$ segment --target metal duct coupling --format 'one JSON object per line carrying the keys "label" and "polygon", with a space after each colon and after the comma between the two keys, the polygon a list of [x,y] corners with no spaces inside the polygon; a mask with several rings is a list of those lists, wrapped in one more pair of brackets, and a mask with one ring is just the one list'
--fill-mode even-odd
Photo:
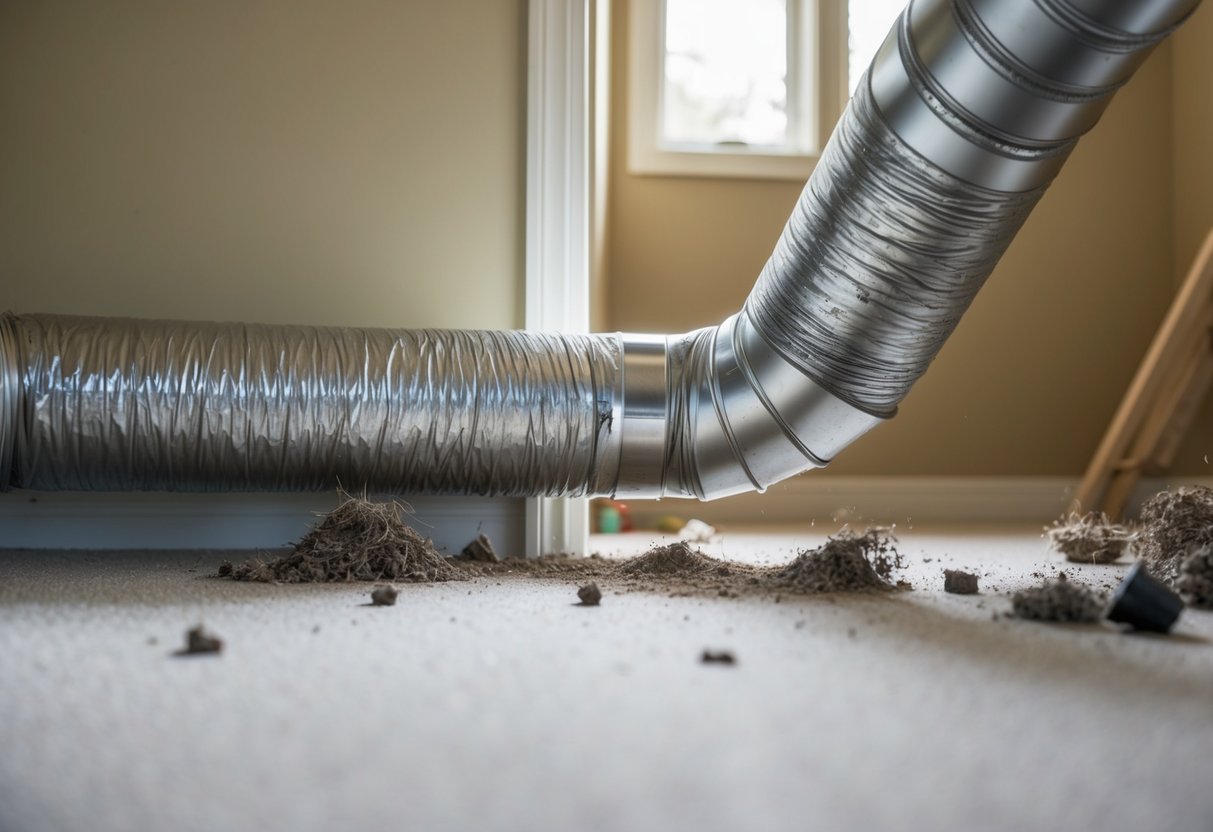
{"label": "metal duct coupling", "polygon": [[0,318],[0,463],[13,486],[44,489],[301,490],[334,487],[459,494],[684,496],[706,499],[757,489],[821,464],[894,411],[939,350],[1081,135],[1096,123],[1112,95],[1199,0],[914,0],[897,21],[847,108],[743,309],[719,326],[680,335],[561,336],[527,333],[351,330],[19,316]]}

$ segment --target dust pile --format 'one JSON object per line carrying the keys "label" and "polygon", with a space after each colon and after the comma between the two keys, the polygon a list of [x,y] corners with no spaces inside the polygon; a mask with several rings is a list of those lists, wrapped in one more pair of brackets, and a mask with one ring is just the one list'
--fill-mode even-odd
{"label": "dust pile", "polygon": [[1189,605],[1200,609],[1213,610],[1213,546],[1203,546],[1194,550],[1182,560],[1175,583],[1175,588]]}
{"label": "dust pile", "polygon": [[434,582],[463,579],[465,575],[437,552],[432,543],[402,521],[403,507],[397,502],[378,503],[355,497],[348,497],[338,508],[326,515],[321,523],[298,542],[291,553],[269,561],[253,560],[237,565],[226,563],[220,568],[219,575],[237,580],[287,583],[369,581]]}
{"label": "dust pile", "polygon": [[1213,490],[1203,486],[1187,486],[1158,493],[1144,503],[1140,517],[1143,526],[1140,553],[1154,575],[1174,585],[1178,577],[1181,565],[1195,550],[1213,545]]}
{"label": "dust pile", "polygon": [[1039,586],[1019,591],[1012,595],[1012,615],[1017,618],[1042,621],[1073,623],[1095,623],[1101,619],[1106,602],[1104,598],[1087,587],[1070,582],[1062,572],[1055,581],[1046,581]]}
{"label": "dust pile", "polygon": [[759,569],[755,566],[722,560],[706,555],[682,539],[671,544],[655,547],[640,555],[617,563],[612,577],[633,589],[652,592],[668,592],[674,595],[700,594],[733,597],[756,586]]}
{"label": "dust pile", "polygon": [[892,581],[893,572],[906,566],[904,560],[895,548],[896,540],[886,528],[871,528],[860,536],[846,529],[816,549],[804,551],[786,566],[777,568],[765,576],[764,584],[803,594],[847,592],[885,592],[909,587],[908,583]]}
{"label": "dust pile", "polygon": [[1090,512],[1084,515],[1073,513],[1059,520],[1044,531],[1051,546],[1072,562],[1102,564],[1111,563],[1125,554],[1138,535],[1128,527],[1110,522],[1104,513]]}
{"label": "dust pile", "polygon": [[737,565],[705,555],[701,551],[694,549],[686,542],[681,540],[665,546],[655,547],[643,554],[621,562],[618,567],[619,574],[623,575],[652,577],[676,575],[683,576],[699,576],[713,574],[723,575],[732,574]]}

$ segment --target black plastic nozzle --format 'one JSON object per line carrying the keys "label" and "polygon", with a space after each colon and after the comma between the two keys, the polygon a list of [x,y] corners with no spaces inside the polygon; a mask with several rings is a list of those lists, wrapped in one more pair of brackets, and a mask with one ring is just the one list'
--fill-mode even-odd
{"label": "black plastic nozzle", "polygon": [[1137,630],[1168,633],[1184,608],[1184,603],[1176,593],[1149,575],[1142,561],[1137,561],[1131,567],[1112,597],[1106,616],[1111,621],[1127,624]]}

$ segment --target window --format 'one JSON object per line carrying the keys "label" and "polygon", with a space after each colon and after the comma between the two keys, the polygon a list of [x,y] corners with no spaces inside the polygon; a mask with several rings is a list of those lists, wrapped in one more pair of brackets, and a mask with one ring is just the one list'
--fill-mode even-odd
{"label": "window", "polygon": [[642,174],[729,176],[802,180],[807,177],[853,86],[905,0],[852,0],[853,10],[848,20],[843,0],[631,0],[629,170]]}
{"label": "window", "polygon": [[851,0],[848,6],[848,93],[852,94],[863,74],[908,0]]}

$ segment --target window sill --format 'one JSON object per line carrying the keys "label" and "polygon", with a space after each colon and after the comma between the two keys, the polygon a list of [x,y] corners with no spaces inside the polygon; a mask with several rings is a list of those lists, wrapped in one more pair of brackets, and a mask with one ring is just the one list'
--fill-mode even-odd
{"label": "window sill", "polygon": [[633,143],[628,161],[628,170],[630,174],[647,176],[701,177],[738,178],[805,181],[813,170],[818,157],[814,154],[759,152],[669,150],[638,147]]}

